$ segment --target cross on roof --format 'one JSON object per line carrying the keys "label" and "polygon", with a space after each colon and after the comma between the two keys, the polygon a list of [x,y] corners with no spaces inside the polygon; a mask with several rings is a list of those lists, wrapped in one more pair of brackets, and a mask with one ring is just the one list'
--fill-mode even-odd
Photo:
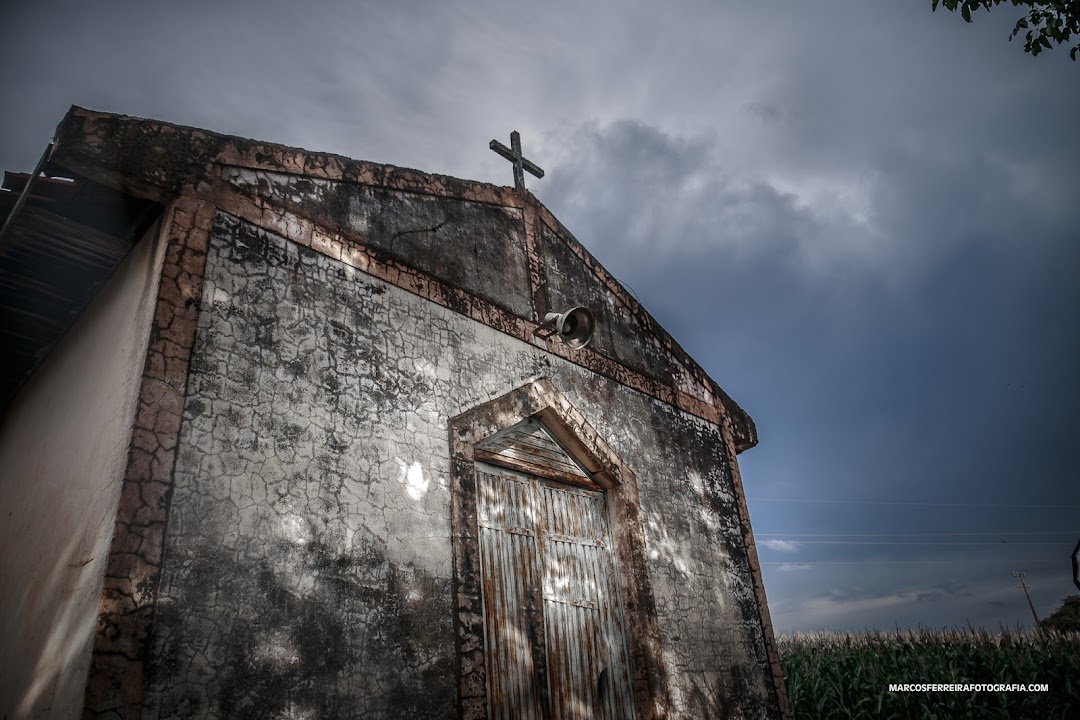
{"label": "cross on roof", "polygon": [[511,149],[496,140],[492,139],[488,147],[513,163],[515,188],[525,189],[523,170],[527,170],[538,178],[544,178],[544,171],[532,162],[522,156],[520,137],[518,131],[511,131]]}

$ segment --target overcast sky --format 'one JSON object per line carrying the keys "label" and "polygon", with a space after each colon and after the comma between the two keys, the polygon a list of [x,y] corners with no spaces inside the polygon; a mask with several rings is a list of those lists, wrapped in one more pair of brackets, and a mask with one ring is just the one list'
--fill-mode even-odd
{"label": "overcast sky", "polygon": [[1020,10],[1003,6],[967,25],[956,14],[930,12],[930,0],[787,2],[647,1],[446,2],[68,2],[11,0],[0,7],[0,169],[30,171],[71,103],[492,183],[513,184],[509,165],[487,147],[520,130],[526,154],[548,173],[526,185],[639,299],[757,423],[761,444],[739,458],[774,622],[780,631],[1031,623],[1030,611],[1011,571],[1025,570],[1037,611],[1045,617],[1074,589],[1068,557],[1080,536],[1080,383],[1078,186],[1080,69],[1061,48],[1033,59],[1006,38]]}

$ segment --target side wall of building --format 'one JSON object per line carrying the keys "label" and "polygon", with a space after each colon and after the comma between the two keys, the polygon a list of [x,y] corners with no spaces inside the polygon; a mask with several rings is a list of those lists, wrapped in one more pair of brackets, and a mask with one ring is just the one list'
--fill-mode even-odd
{"label": "side wall of building", "polygon": [[103,575],[113,529],[135,408],[164,254],[164,244],[156,226],[137,244],[9,407],[0,426],[0,572],[6,586],[0,596],[0,637],[4,646],[0,679],[0,718],[75,718],[81,715],[91,643],[101,600]]}
{"label": "side wall of building", "polygon": [[760,622],[721,428],[299,245],[219,212],[211,236],[200,313],[181,426],[144,703],[144,718],[328,716],[347,718],[449,718],[457,716],[448,419],[543,376],[576,407],[636,474],[674,717],[773,716]]}

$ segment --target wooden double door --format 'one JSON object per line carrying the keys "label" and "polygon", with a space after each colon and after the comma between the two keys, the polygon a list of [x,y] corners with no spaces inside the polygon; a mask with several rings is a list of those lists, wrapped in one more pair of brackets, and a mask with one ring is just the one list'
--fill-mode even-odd
{"label": "wooden double door", "polygon": [[545,480],[540,477],[478,462],[476,466],[478,524],[484,611],[489,717],[499,720],[624,720],[634,717],[624,625],[603,493]]}

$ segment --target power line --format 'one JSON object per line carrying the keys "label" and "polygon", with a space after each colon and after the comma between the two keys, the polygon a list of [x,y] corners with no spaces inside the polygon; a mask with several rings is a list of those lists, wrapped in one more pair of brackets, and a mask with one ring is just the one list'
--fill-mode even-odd
{"label": "power line", "polygon": [[1080,530],[1037,530],[1039,531],[1016,532],[1005,531],[999,532],[765,532],[755,531],[754,536],[770,535],[774,538],[935,538],[942,535],[985,535],[997,538],[1002,535],[1076,535]]}
{"label": "power line", "polygon": [[[818,561],[814,560],[764,561],[758,563],[761,565],[787,565],[791,566],[834,565],[882,565],[905,564],[915,564],[980,563],[998,563],[1007,562],[998,558],[988,559],[959,559],[935,560],[909,560],[889,561],[885,560],[875,561]],[[1053,561],[1040,561],[1044,564],[1048,564]],[[1034,564],[1040,564],[1037,560]]]}
{"label": "power line", "polygon": [[774,538],[801,538],[916,538],[916,536],[965,535],[988,535],[997,538],[1001,535],[1076,535],[1080,530],[1039,530],[1024,532],[1011,532],[1007,531],[999,532],[763,532],[755,531],[754,536],[767,535],[774,536]]}
{"label": "power line", "polygon": [[768,498],[747,498],[747,503],[758,502],[820,503],[827,504],[864,504],[875,505],[933,507],[971,507],[1004,508],[1012,509],[1023,508],[1080,509],[1080,505],[1068,504],[1016,504],[964,503],[944,503],[913,501],[885,501],[863,500],[815,499]]}
{"label": "power line", "polygon": [[[845,545],[917,545],[930,546],[953,545],[1000,545],[1004,544],[1019,545],[1062,545],[1061,541],[1056,542],[1050,541],[1023,541],[1010,543],[1005,541],[945,541],[936,542],[914,541],[886,541],[812,540],[804,541],[794,540],[782,541],[783,542],[802,545],[824,544]],[[757,542],[767,542],[768,538]]]}

